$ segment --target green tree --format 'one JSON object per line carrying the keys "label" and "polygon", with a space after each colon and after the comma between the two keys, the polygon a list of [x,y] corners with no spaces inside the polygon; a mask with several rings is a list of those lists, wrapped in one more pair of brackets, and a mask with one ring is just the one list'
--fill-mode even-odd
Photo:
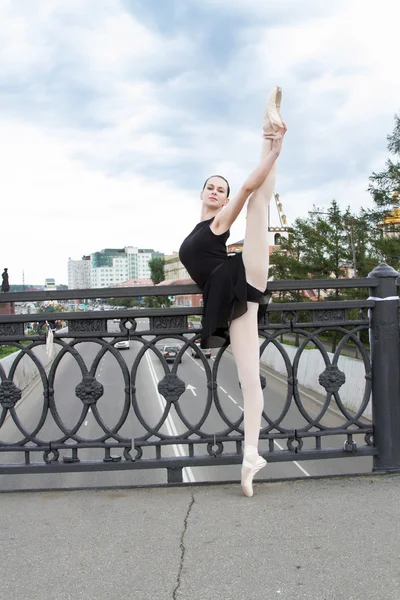
{"label": "green tree", "polygon": [[[393,192],[400,193],[400,161],[394,162],[389,158],[385,165],[386,169],[379,173],[373,172],[369,179],[370,183],[368,190],[372,195],[377,208],[386,209],[391,206],[393,201],[392,196]],[[387,147],[390,153],[400,158],[400,117],[395,114],[395,126],[392,135],[387,135],[388,144]]]}
{"label": "green tree", "polygon": [[148,264],[150,269],[151,275],[151,279],[154,285],[156,285],[161,282],[165,279],[164,272],[164,268],[165,262],[163,257],[158,257],[150,260]]}
{"label": "green tree", "polygon": [[358,215],[349,215],[346,223],[348,228],[349,238],[350,245],[354,244],[356,263],[356,271],[355,276],[360,277],[366,277],[372,269],[376,267],[380,260],[380,253],[377,249],[377,243],[379,232],[374,226],[369,215],[369,210],[361,209]]}
{"label": "green tree", "polygon": [[374,208],[368,211],[368,216],[370,225],[374,232],[375,250],[380,259],[385,261],[398,270],[400,266],[400,231],[398,237],[385,238],[379,228],[385,216],[392,211],[392,205],[398,201],[394,198],[394,194],[400,194],[400,117],[395,114],[395,126],[392,134],[387,136],[388,143],[387,147],[389,151],[396,159],[394,162],[389,157],[385,164],[385,169],[378,173],[373,172],[369,179],[370,183],[368,189],[372,196],[375,204]]}
{"label": "green tree", "polygon": [[355,276],[364,277],[376,266],[380,259],[380,251],[376,249],[377,237],[377,230],[372,226],[370,213],[363,209],[357,214],[351,214],[350,209],[342,210],[334,199],[328,209],[323,211],[316,206],[309,217],[304,219],[297,219],[289,230],[288,240],[282,238],[281,249],[271,254],[271,273],[277,279],[295,279],[343,277],[345,265],[351,265],[356,268]]}
{"label": "green tree", "polygon": [[112,298],[108,300],[107,301],[109,305],[114,306],[123,306],[127,308],[130,308],[139,306],[139,303],[136,297],[125,297],[123,298]]}
{"label": "green tree", "polygon": [[329,278],[333,276],[338,278],[343,276],[343,266],[349,262],[351,253],[346,220],[349,216],[349,211],[342,212],[337,202],[333,200],[327,211],[322,211],[315,206],[309,217],[304,219],[296,219],[292,228],[290,228],[288,240],[282,240],[282,248],[292,259],[279,257],[274,254],[271,261],[278,277],[285,275],[285,278],[301,279],[306,278]]}
{"label": "green tree", "polygon": [[[156,285],[161,282],[165,279],[164,268],[165,262],[163,257],[158,257],[150,260],[148,264],[150,269],[151,275],[151,279],[154,285]],[[144,298],[144,303],[146,307],[151,308],[170,307],[172,303],[167,296],[148,296]]]}
{"label": "green tree", "polygon": [[336,200],[332,200],[331,204],[327,211],[321,211],[315,207],[310,217],[305,223],[308,233],[306,246],[302,254],[303,260],[307,266],[309,274],[313,278],[329,278],[333,276],[338,278],[343,276],[343,266],[349,263],[350,257],[350,250],[345,218],[349,216],[349,211],[343,213]]}
{"label": "green tree", "polygon": [[[278,280],[293,279],[303,279],[307,277],[307,273],[304,265],[300,262],[296,256],[296,251],[292,244],[295,236],[289,235],[289,239],[281,238],[281,250],[275,250],[271,253],[269,274]],[[287,301],[301,301],[301,293],[296,291],[288,292],[283,291],[279,293],[279,299]]]}

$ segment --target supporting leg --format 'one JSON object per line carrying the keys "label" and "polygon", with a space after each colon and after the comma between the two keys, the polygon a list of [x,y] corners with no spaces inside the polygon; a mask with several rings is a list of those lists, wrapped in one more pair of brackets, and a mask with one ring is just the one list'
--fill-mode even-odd
{"label": "supporting leg", "polygon": [[242,467],[242,487],[246,496],[253,496],[252,481],[257,471],[265,466],[266,462],[258,453],[258,444],[262,413],[264,401],[259,374],[259,352],[257,315],[258,309],[258,304],[253,302],[247,302],[247,312],[239,318],[233,320],[230,326],[230,335],[231,347],[235,360],[242,391],[244,404],[244,459]]}

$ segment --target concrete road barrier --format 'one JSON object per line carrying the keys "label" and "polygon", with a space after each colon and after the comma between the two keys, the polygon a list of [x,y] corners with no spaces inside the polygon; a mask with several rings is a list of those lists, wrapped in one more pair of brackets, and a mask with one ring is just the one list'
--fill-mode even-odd
{"label": "concrete road barrier", "polygon": [[[30,356],[25,354],[18,364],[13,380],[17,387],[23,390],[39,376],[38,368]],[[41,345],[32,349],[32,353],[36,356],[45,369],[51,362],[46,352],[46,345]],[[20,351],[20,349],[0,360],[0,363],[6,374],[8,376],[11,367]]]}
{"label": "concrete road barrier", "polygon": [[[39,376],[39,372],[37,367],[31,357],[25,354],[25,356],[20,361],[17,367],[13,380],[16,385],[22,390],[23,390]],[[33,347],[32,351],[38,359],[45,369],[52,362],[49,358],[46,351],[46,344]],[[10,369],[16,358],[16,356],[22,351],[18,350],[0,360],[0,363],[6,374],[8,376]],[[68,328],[58,329],[57,333],[65,333]],[[56,354],[59,347],[55,344]]]}
{"label": "concrete road barrier", "polygon": [[[346,380],[339,390],[340,397],[344,406],[353,412],[357,412],[362,403],[366,383],[365,374],[365,367],[363,361],[358,359],[341,356],[338,362],[338,368],[345,374]],[[326,391],[319,383],[319,376],[325,369],[325,364],[322,355],[318,349],[311,349],[309,350],[303,350],[299,363],[297,373],[298,383],[307,388],[320,394],[325,395]],[[261,362],[275,371],[287,377],[287,371],[283,357],[277,348],[270,343],[261,355]],[[282,345],[287,354],[292,365],[298,348],[287,345]],[[371,401],[370,399],[363,416],[372,420],[372,412]],[[331,362],[334,354],[327,352]]]}

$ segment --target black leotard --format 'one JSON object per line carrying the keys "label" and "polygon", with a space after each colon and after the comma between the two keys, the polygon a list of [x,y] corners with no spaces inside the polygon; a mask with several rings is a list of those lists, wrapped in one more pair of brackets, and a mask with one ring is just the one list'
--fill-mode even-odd
{"label": "black leotard", "polygon": [[193,280],[203,289],[211,273],[215,268],[228,259],[226,247],[226,242],[230,235],[230,230],[218,235],[211,230],[210,225],[214,218],[199,222],[193,230],[185,239],[182,243],[179,250],[179,258]]}
{"label": "black leotard", "polygon": [[[182,243],[179,250],[179,258],[187,270],[190,276],[203,291],[203,310],[201,344],[202,348],[220,347],[229,344],[229,326],[232,320],[241,316],[247,311],[247,301],[258,302],[263,301],[263,293],[246,282],[245,270],[241,252],[229,257],[226,248],[226,242],[230,234],[229,230],[217,236],[209,227],[214,218],[199,222]],[[267,302],[264,298],[264,303],[260,305],[258,316],[259,322],[263,317]]]}

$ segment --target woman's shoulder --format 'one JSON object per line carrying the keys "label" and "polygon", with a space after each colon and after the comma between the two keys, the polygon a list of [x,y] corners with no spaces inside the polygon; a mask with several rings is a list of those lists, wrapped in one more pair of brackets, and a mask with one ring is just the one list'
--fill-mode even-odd
{"label": "woman's shoulder", "polygon": [[230,234],[230,228],[226,229],[226,224],[219,222],[219,220],[214,218],[213,216],[214,221],[213,219],[209,224],[209,228],[211,232],[218,236],[223,236],[221,235],[227,234],[228,238]]}

